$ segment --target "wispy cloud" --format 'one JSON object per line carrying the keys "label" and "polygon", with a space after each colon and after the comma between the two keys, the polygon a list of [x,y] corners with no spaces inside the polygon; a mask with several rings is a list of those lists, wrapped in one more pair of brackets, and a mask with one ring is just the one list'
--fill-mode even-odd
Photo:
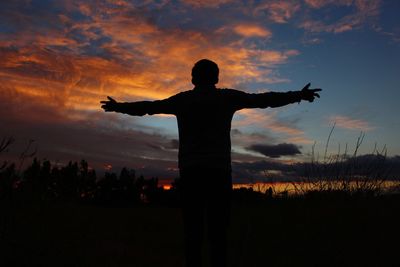
{"label": "wispy cloud", "polygon": [[246,109],[240,111],[236,120],[233,121],[233,126],[239,129],[244,128],[251,126],[263,129],[271,132],[275,134],[279,134],[282,139],[287,138],[292,141],[295,140],[299,143],[308,144],[313,142],[305,136],[305,132],[294,125],[280,121],[276,118],[276,112],[270,110],[266,112],[262,110],[250,109]]}
{"label": "wispy cloud", "polygon": [[321,32],[340,33],[353,30],[361,27],[370,22],[375,20],[378,16],[380,14],[381,2],[380,0],[370,1],[356,0],[358,1],[344,0],[335,1],[331,0],[305,0],[306,4],[315,9],[320,9],[326,6],[344,7],[351,7],[354,11],[350,12],[343,16],[338,19],[329,22],[322,19],[316,19],[311,16],[307,18],[301,23],[300,22],[300,27],[308,31],[316,33]]}
{"label": "wispy cloud", "polygon": [[316,9],[323,7],[327,5],[333,4],[340,5],[345,5],[349,6],[353,4],[354,1],[352,0],[304,0],[304,2],[308,5],[313,8],[318,8]]}
{"label": "wispy cloud", "polygon": [[345,116],[339,115],[334,115],[336,116],[331,116],[329,119],[329,123],[331,124],[335,123],[337,127],[340,127],[345,129],[366,131],[370,131],[374,129],[376,127],[374,127],[368,122],[360,119],[356,119]]}
{"label": "wispy cloud", "polygon": [[254,11],[256,14],[262,12],[267,14],[268,19],[276,23],[287,23],[294,15],[298,11],[299,11],[301,6],[300,1],[292,0],[287,0],[283,1],[263,1],[255,7]]}

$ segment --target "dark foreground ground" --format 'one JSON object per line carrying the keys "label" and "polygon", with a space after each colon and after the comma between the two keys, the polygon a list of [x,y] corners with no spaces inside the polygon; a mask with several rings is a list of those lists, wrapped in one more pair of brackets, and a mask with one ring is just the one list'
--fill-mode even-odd
{"label": "dark foreground ground", "polygon": [[[232,221],[230,231],[229,253],[230,266],[396,266],[400,266],[400,198],[396,196],[380,198],[321,198],[299,199],[276,199],[261,201],[251,201],[244,199],[235,203],[232,210]],[[106,207],[75,204],[20,204],[10,210],[3,202],[1,206],[0,237],[0,266],[133,266],[137,267],[182,266],[183,247],[182,240],[182,223],[179,208],[156,205],[144,205],[132,207]]]}

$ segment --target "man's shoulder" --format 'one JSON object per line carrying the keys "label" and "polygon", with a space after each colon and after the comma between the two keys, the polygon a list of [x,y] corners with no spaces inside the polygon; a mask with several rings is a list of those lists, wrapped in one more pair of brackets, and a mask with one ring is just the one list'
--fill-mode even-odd
{"label": "man's shoulder", "polygon": [[180,99],[191,96],[193,93],[192,91],[194,90],[185,90],[187,91],[182,91],[170,97],[172,99]]}
{"label": "man's shoulder", "polygon": [[183,96],[191,95],[195,92],[194,91],[193,89],[189,89],[189,90],[182,91],[176,95]]}
{"label": "man's shoulder", "polygon": [[245,94],[246,94],[246,92],[235,89],[227,88],[220,88],[218,89],[221,94],[234,97],[235,96],[239,96]]}
{"label": "man's shoulder", "polygon": [[239,92],[243,93],[243,91],[237,89],[229,88],[218,88],[218,90],[222,91],[220,92],[230,93],[234,93]]}

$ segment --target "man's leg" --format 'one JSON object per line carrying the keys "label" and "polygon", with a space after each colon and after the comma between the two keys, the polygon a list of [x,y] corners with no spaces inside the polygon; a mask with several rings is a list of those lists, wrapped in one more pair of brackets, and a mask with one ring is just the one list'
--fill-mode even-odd
{"label": "man's leg", "polygon": [[181,193],[182,209],[184,228],[185,263],[185,267],[201,267],[204,221],[204,193],[202,189],[200,178],[194,171],[190,172],[186,171],[187,172],[181,172],[181,183],[182,181]]}

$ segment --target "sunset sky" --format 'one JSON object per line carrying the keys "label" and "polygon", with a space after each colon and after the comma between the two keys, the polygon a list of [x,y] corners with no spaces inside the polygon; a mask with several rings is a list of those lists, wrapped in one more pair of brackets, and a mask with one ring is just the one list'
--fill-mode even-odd
{"label": "sunset sky", "polygon": [[38,158],[63,163],[72,160],[86,159],[95,169],[103,169],[110,164],[115,171],[124,166],[136,169],[138,173],[168,178],[177,177],[177,127],[175,117],[162,115],[138,117],[103,112],[98,103],[109,95],[120,101],[132,101],[161,99],[192,88],[190,73],[193,65],[198,59],[209,58],[220,66],[220,88],[233,88],[249,92],[300,90],[306,83],[311,82],[311,88],[322,88],[321,98],[313,103],[304,102],[274,109],[242,110],[235,115],[231,132],[235,180],[243,182],[262,176],[263,170],[275,171],[284,177],[288,164],[310,160],[310,152],[315,141],[315,153],[323,156],[327,137],[333,124],[336,123],[328,151],[334,153],[348,145],[349,152],[353,152],[358,137],[362,131],[366,135],[359,151],[362,155],[373,152],[376,143],[379,151],[386,145],[389,156],[400,155],[399,135],[400,131],[400,0],[293,0],[273,1],[209,0],[153,1],[95,0],[91,1],[45,0],[0,1],[0,137],[14,136],[15,142],[3,157],[19,155],[30,139],[34,140]]}

